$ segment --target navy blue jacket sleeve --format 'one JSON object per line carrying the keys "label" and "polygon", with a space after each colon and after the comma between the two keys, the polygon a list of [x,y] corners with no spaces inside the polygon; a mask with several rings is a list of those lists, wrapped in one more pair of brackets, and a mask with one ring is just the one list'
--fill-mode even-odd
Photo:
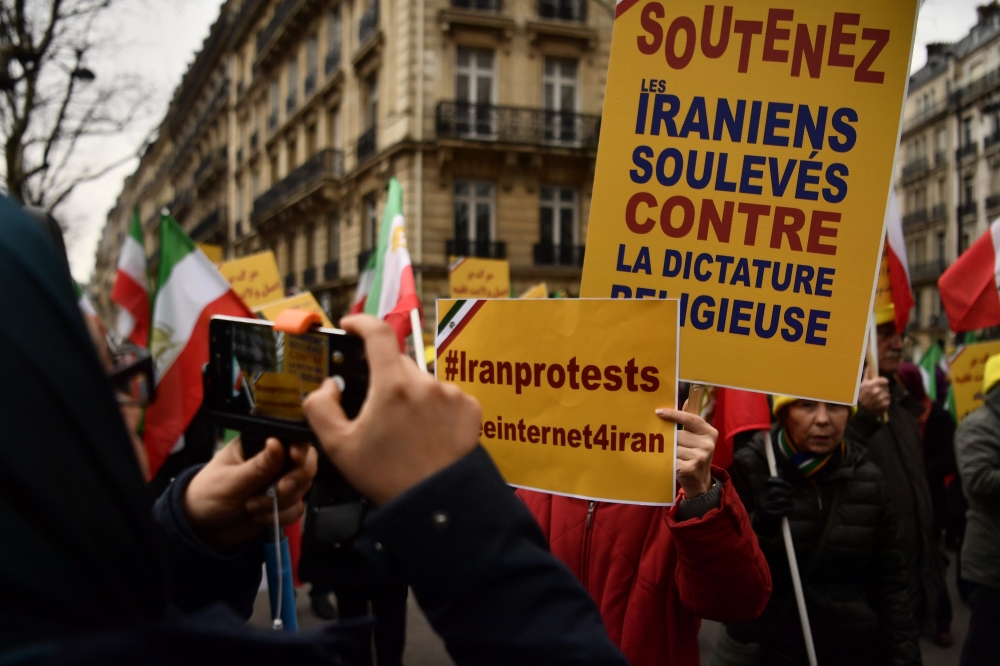
{"label": "navy blue jacket sleeve", "polygon": [[227,603],[241,618],[248,619],[252,615],[254,602],[259,588],[264,557],[261,542],[253,541],[232,554],[220,554],[200,540],[189,524],[182,504],[188,484],[202,466],[196,466],[184,471],[167,488],[153,506],[153,516],[165,537],[165,553],[168,566],[170,596],[172,604],[187,614],[216,603]]}
{"label": "navy blue jacket sleeve", "polygon": [[413,488],[371,514],[367,523],[367,536],[374,550],[401,568],[429,620],[457,664],[556,666],[562,664],[627,666],[627,662],[608,637],[595,604],[570,571],[552,555],[533,517],[507,486],[486,451],[480,446],[470,455]]}

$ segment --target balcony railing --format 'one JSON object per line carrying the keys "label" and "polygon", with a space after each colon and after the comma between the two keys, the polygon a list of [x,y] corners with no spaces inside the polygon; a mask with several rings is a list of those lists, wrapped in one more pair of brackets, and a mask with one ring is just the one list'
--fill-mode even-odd
{"label": "balcony railing", "polygon": [[533,246],[534,264],[542,266],[559,266],[582,267],[585,247],[581,245],[569,245],[565,244],[557,245],[550,243],[538,243]]}
{"label": "balcony railing", "polygon": [[361,135],[357,141],[357,158],[358,164],[373,156],[377,151],[377,136],[376,127],[373,127]]}
{"label": "balcony railing", "polygon": [[225,217],[222,211],[216,209],[204,217],[191,231],[189,235],[194,241],[199,242],[204,240],[212,235],[219,228]]}
{"label": "balcony railing", "polygon": [[341,44],[338,43],[331,46],[325,58],[325,73],[328,74],[340,68],[341,60]]}
{"label": "balcony railing", "polygon": [[303,286],[308,287],[313,285],[316,283],[317,269],[314,267],[308,267],[303,272]]}
{"label": "balcony railing", "polygon": [[903,216],[902,221],[904,228],[907,227],[928,222],[928,213],[927,209],[919,209],[921,210],[914,211]]}
{"label": "balcony railing", "polygon": [[453,256],[487,258],[502,259],[506,258],[506,244],[502,242],[479,240],[474,241],[466,239],[453,239],[446,241],[446,255]]}
{"label": "balcony railing", "polygon": [[920,157],[905,165],[902,170],[902,176],[904,179],[914,177],[929,171],[929,164],[926,157]]}
{"label": "balcony railing", "polygon": [[473,104],[464,102],[439,102],[437,109],[437,133],[440,138],[472,139],[472,140],[572,147],[596,150],[599,136],[601,116],[525,108]]}
{"label": "balcony railing", "polygon": [[502,7],[502,0],[451,0],[451,6],[456,8],[469,9],[488,11],[501,11]]}
{"label": "balcony railing", "polygon": [[913,265],[909,267],[911,281],[915,282],[936,280],[944,271],[947,267],[946,262],[942,259],[931,261]]}
{"label": "balcony railing", "polygon": [[377,0],[364,12],[359,21],[359,44],[362,45],[378,30],[379,18],[379,6]]}
{"label": "balcony railing", "polygon": [[977,202],[973,200],[959,205],[957,208],[957,213],[959,218],[960,218],[977,214]]}
{"label": "balcony railing", "polygon": [[340,179],[343,175],[343,156],[339,150],[325,149],[312,157],[256,199],[251,214],[251,221],[255,224],[259,222],[273,210],[291,200],[296,194],[309,189],[324,179]]}
{"label": "balcony railing", "polygon": [[930,220],[933,221],[941,220],[946,218],[946,206],[943,204],[937,204],[932,207],[930,211]]}
{"label": "balcony railing", "polygon": [[580,22],[586,22],[586,8],[587,4],[586,0],[539,0],[538,13],[541,18],[549,18]]}
{"label": "balcony railing", "polygon": [[204,157],[195,171],[193,176],[193,180],[197,185],[201,182],[203,178],[218,169],[224,166],[226,160],[228,148],[227,146],[223,146],[215,151],[212,151]]}
{"label": "balcony railing", "polygon": [[974,142],[960,147],[956,151],[956,159],[960,161],[961,160],[968,157],[973,157],[977,155],[978,151],[978,144]]}
{"label": "balcony railing", "polygon": [[364,271],[372,254],[373,254],[374,250],[365,250],[357,255],[357,269],[359,275]]}
{"label": "balcony railing", "polygon": [[339,261],[333,260],[334,261],[329,261],[324,265],[323,272],[323,277],[326,281],[337,279],[339,276]]}
{"label": "balcony railing", "polygon": [[1000,208],[1000,194],[995,194],[987,197],[985,201],[985,208],[989,211],[994,211]]}
{"label": "balcony railing", "polygon": [[282,0],[277,6],[271,19],[265,28],[257,35],[256,42],[256,54],[260,55],[271,39],[283,24],[299,0]]}
{"label": "balcony railing", "polygon": [[981,95],[1000,83],[1000,69],[994,69],[966,85],[959,87],[952,93],[951,98],[952,103],[957,105],[962,103],[966,99],[977,97]]}

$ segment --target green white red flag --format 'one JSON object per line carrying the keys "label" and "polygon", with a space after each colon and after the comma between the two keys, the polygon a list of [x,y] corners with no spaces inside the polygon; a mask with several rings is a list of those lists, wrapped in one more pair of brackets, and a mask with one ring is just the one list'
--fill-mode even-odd
{"label": "green white red flag", "polygon": [[155,361],[156,379],[156,399],[146,408],[144,438],[150,465],[150,475],[155,474],[170,453],[183,446],[183,434],[202,402],[203,396],[202,366],[209,361],[209,321],[213,315],[227,315],[253,318],[254,314],[232,290],[229,283],[171,216],[163,215],[160,221],[160,260],[156,296],[154,301],[150,347]]}
{"label": "green white red flag", "polygon": [[119,253],[116,278],[111,293],[111,300],[118,305],[117,334],[123,339],[127,339],[138,346],[147,347],[149,343],[150,309],[149,288],[146,257],[138,207],[136,208],[129,233],[125,238]]}
{"label": "green white red flag", "polygon": [[408,251],[403,213],[402,187],[396,178],[389,181],[387,203],[378,239],[377,247],[369,261],[370,271],[367,266],[359,278],[359,284],[351,312],[364,312],[385,320],[395,329],[401,350],[405,344],[405,339],[412,331],[410,312],[415,309],[420,311],[421,303],[416,292],[411,260]]}

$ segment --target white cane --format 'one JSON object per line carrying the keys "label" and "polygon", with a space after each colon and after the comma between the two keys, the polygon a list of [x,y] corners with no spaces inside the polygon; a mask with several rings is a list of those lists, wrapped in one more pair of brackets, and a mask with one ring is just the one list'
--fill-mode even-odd
{"label": "white cane", "polygon": [[[807,653],[810,666],[814,666],[818,664],[805,602],[803,589],[790,529],[788,517],[783,517],[781,523],[785,546],[792,578],[795,595]],[[764,430],[764,445],[771,477],[777,477],[777,468],[775,456],[773,451],[770,430]]]}

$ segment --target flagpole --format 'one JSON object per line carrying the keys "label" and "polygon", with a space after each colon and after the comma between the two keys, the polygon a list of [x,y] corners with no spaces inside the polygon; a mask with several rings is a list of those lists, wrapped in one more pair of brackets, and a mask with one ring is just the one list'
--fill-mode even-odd
{"label": "flagpole", "polygon": [[[877,333],[877,325],[875,319],[874,311],[869,313],[868,332],[868,343],[866,351],[866,360],[871,373],[871,377],[875,378],[879,376],[878,350]],[[889,420],[888,411],[880,417],[883,423],[888,423]]]}
{"label": "flagpole", "polygon": [[410,311],[410,318],[415,356],[418,366],[423,372],[427,373],[427,365],[425,355],[420,317],[418,309],[415,308]]}
{"label": "flagpole", "polygon": [[[814,666],[818,664],[809,621],[799,569],[790,530],[789,518],[785,515],[781,522],[783,537],[791,574],[805,644],[810,666]],[[771,477],[778,477],[775,456],[772,445],[771,434],[769,430],[763,430],[764,446]]]}

